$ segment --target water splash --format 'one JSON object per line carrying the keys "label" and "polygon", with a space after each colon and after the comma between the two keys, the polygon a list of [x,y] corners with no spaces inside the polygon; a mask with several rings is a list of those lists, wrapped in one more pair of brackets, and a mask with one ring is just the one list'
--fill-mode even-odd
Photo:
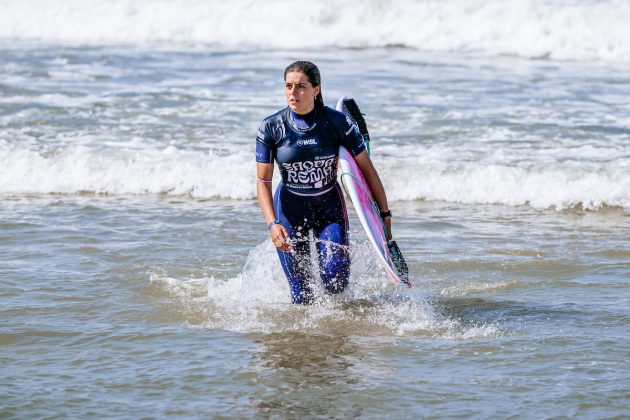
{"label": "water splash", "polygon": [[401,336],[420,335],[450,339],[469,339],[503,335],[502,330],[492,320],[487,323],[469,322],[445,314],[433,300],[431,294],[419,288],[410,289],[390,284],[384,272],[378,265],[368,242],[351,243],[352,263],[350,285],[342,295],[327,295],[319,283],[314,284],[315,304],[309,306],[293,305],[291,301],[287,282],[279,264],[272,243],[266,240],[251,251],[241,273],[231,278],[178,279],[156,275],[151,275],[151,282],[170,297],[170,305],[179,309],[188,325],[200,328],[223,329],[241,332],[260,332],[271,333],[298,332],[310,334],[339,334],[363,336]]}

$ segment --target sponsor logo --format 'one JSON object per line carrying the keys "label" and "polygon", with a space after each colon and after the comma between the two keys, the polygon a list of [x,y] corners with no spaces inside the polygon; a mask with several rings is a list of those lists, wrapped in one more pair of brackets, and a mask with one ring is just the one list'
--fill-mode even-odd
{"label": "sponsor logo", "polygon": [[315,138],[311,138],[309,139],[301,139],[297,140],[297,145],[300,146],[316,145],[317,144],[317,140]]}
{"label": "sponsor logo", "polygon": [[334,156],[317,159],[290,163],[282,163],[282,167],[286,172],[286,182],[292,184],[291,186],[295,188],[320,188],[328,184],[336,178],[336,164],[337,158]]}

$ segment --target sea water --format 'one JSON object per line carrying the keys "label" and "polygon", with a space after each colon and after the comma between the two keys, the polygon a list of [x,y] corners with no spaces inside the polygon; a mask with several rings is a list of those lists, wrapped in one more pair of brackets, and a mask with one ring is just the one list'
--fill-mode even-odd
{"label": "sea water", "polygon": [[[630,6],[624,1],[484,1],[316,2],[88,1],[63,0],[52,4],[29,0],[18,2],[0,1],[0,416],[8,418],[59,417],[333,417],[544,417],[621,418],[630,414],[630,41],[626,28]],[[384,183],[394,215],[393,232],[409,264],[413,289],[390,284],[350,208],[352,272],[349,287],[341,296],[327,296],[317,284],[317,303],[307,307],[292,305],[287,284],[255,198],[254,136],[262,118],[284,107],[282,70],[295,59],[311,59],[321,68],[323,97],[330,106],[342,95],[353,96],[367,117],[373,159]]]}

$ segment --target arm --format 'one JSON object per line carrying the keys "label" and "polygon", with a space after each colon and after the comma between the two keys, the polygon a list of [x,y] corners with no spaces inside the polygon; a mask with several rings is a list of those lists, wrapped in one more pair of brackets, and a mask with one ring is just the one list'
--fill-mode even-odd
{"label": "arm", "polygon": [[[378,173],[372,162],[370,157],[366,150],[363,150],[360,154],[355,157],[355,161],[361,170],[366,180],[379,209],[385,211],[389,210],[386,194]],[[391,217],[388,216],[383,219],[387,232],[387,239],[389,242],[392,238],[391,227]]]}
{"label": "arm", "polygon": [[[273,167],[273,163],[264,163],[256,162],[257,178],[257,195],[258,201],[267,225],[277,220],[274,210],[273,201],[272,187]],[[274,224],[270,230],[270,234],[272,241],[277,248],[284,252],[290,251],[291,247],[288,233],[282,224]]]}

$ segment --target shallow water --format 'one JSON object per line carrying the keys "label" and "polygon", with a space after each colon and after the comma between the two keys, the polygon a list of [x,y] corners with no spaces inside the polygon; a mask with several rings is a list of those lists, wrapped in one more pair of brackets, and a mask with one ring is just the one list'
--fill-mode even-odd
{"label": "shallow water", "polygon": [[205,415],[362,417],[414,415],[459,417],[512,415],[609,417],[624,413],[627,407],[630,311],[628,285],[627,215],[621,210],[544,212],[525,207],[467,206],[448,203],[397,203],[396,227],[416,285],[410,290],[387,283],[385,274],[372,262],[364,236],[354,229],[352,284],[343,297],[323,297],[312,307],[291,306],[286,282],[258,220],[255,202],[137,197],[102,197],[90,196],[4,197],[0,233],[2,290],[2,416],[177,416],[196,417]]}

